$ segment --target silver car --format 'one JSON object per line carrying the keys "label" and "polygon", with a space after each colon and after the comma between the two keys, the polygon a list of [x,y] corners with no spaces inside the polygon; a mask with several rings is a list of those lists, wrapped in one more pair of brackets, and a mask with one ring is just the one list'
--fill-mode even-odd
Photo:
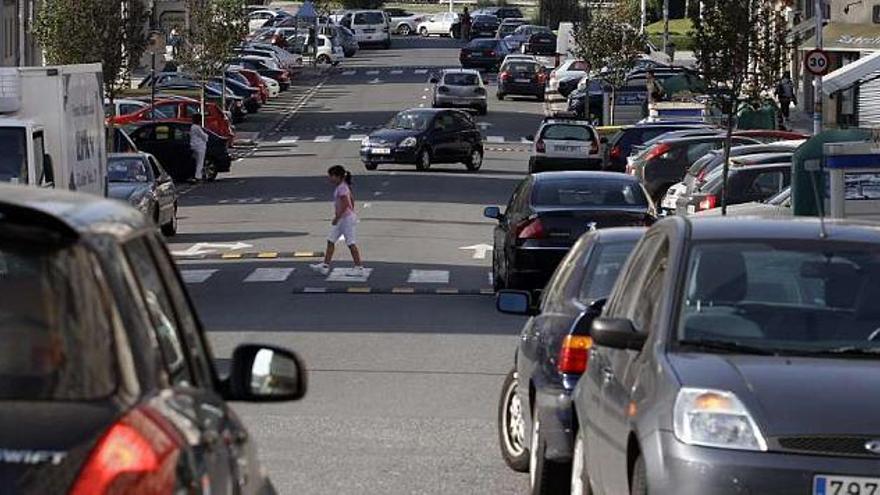
{"label": "silver car", "polygon": [[178,196],[172,180],[153,155],[141,152],[135,153],[117,153],[108,155],[108,197],[127,202],[155,222],[165,236],[172,236],[176,234],[178,226],[177,214]]}
{"label": "silver car", "polygon": [[434,85],[433,94],[433,107],[437,108],[450,107],[462,107],[474,109],[481,115],[485,115],[487,111],[487,92],[479,72],[471,69],[448,69],[442,71],[439,76],[432,77],[430,81]]}

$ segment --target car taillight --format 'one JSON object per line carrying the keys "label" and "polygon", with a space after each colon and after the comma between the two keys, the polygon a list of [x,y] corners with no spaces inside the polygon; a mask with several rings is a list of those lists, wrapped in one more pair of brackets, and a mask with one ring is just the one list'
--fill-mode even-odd
{"label": "car taillight", "polygon": [[517,229],[517,238],[522,239],[542,239],[546,237],[546,232],[540,218],[531,218],[520,224]]}
{"label": "car taillight", "polygon": [[496,55],[496,52],[493,50],[488,53],[488,56],[493,57],[497,56]]}
{"label": "car taillight", "polygon": [[539,72],[537,75],[537,81],[541,83],[543,83],[546,81],[547,77],[546,73],[542,72]]}
{"label": "car taillight", "polygon": [[716,207],[718,202],[718,197],[715,195],[708,195],[700,201],[698,207],[698,211],[708,210]]}
{"label": "car taillight", "polygon": [[499,79],[503,81],[504,81],[508,80],[511,76],[509,72],[505,71],[504,71],[499,74]]}
{"label": "car taillight", "polygon": [[177,483],[176,470],[183,441],[172,425],[152,411],[142,407],[131,411],[110,427],[96,445],[77,478],[70,495],[100,495],[122,493],[132,493],[154,495],[173,493]]}
{"label": "car taillight", "polygon": [[535,144],[535,148],[537,152],[544,153],[546,150],[546,146],[544,141],[542,140],[538,140]]}
{"label": "car taillight", "polygon": [[618,146],[614,146],[611,150],[609,155],[611,159],[616,159],[620,158],[622,151],[620,147]]}
{"label": "car taillight", "polygon": [[671,148],[670,144],[664,143],[656,145],[646,153],[643,160],[646,162],[652,160],[661,156],[667,153]]}
{"label": "car taillight", "polygon": [[563,341],[559,354],[557,364],[557,370],[561,373],[583,374],[586,371],[589,359],[589,352],[592,345],[592,339],[587,336],[568,335]]}

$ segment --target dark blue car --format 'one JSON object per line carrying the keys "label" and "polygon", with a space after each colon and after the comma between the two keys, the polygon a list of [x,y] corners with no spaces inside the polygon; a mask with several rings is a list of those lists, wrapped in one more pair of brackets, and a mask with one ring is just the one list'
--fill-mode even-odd
{"label": "dark blue car", "polygon": [[500,291],[497,302],[499,311],[532,316],[522,331],[515,357],[515,367],[506,378],[499,403],[498,420],[500,446],[505,461],[514,470],[531,472],[531,494],[568,493],[574,437],[571,395],[580,377],[586,369],[591,341],[589,330],[592,321],[599,313],[617,278],[618,273],[646,229],[633,227],[595,230],[581,237],[559,266],[543,294],[540,308],[533,308],[528,292]]}

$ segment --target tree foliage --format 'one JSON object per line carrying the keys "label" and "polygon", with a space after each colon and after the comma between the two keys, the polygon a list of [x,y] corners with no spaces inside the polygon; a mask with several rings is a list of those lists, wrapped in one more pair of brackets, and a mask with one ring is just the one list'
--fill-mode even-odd
{"label": "tree foliage", "polygon": [[189,21],[184,37],[184,42],[179,57],[181,65],[205,81],[221,72],[227,59],[232,55],[235,47],[241,43],[247,34],[246,0],[187,0],[187,7],[189,14]]}
{"label": "tree foliage", "polygon": [[383,7],[384,3],[384,0],[341,0],[340,2],[345,9],[377,9]]}
{"label": "tree foliage", "polygon": [[147,45],[145,26],[147,13],[142,0],[45,0],[38,13],[34,28],[34,35],[44,49],[47,63],[55,65],[102,62],[105,92],[112,99],[120,88],[129,80],[131,72],[136,68]]}

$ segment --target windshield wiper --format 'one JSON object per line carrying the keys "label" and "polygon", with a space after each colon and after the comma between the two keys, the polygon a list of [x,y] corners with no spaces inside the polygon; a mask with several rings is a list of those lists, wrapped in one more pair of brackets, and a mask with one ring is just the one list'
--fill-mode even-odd
{"label": "windshield wiper", "polygon": [[815,356],[860,356],[873,357],[880,356],[880,348],[849,346],[840,346],[842,347],[823,349],[814,349],[799,351],[806,355]]}
{"label": "windshield wiper", "polygon": [[729,341],[708,339],[692,339],[688,340],[680,340],[678,343],[682,345],[695,347],[703,349],[729,352],[736,353],[764,355],[775,355],[786,351],[777,349],[752,346],[733,341]]}

